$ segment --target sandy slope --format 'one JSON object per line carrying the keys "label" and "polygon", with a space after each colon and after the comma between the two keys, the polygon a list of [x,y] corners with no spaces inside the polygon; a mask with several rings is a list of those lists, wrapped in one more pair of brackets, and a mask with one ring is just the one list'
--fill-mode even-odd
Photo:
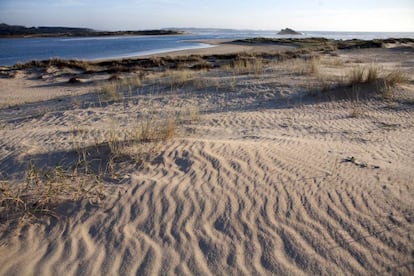
{"label": "sandy slope", "polygon": [[[97,206],[85,202],[65,204],[59,208],[60,219],[52,218],[29,224],[22,223],[3,233],[0,245],[0,274],[5,275],[88,275],[128,275],[179,274],[214,275],[219,274],[242,275],[259,275],[346,274],[351,275],[392,274],[411,275],[414,270],[414,210],[413,203],[414,121],[412,104],[393,105],[378,100],[361,103],[364,113],[357,117],[351,116],[354,104],[346,101],[328,102],[306,101],[302,104],[289,104],[278,89],[271,90],[259,85],[253,88],[247,84],[240,95],[226,96],[231,107],[219,108],[213,106],[222,99],[213,91],[197,96],[167,95],[164,106],[160,101],[142,97],[137,104],[127,107],[117,104],[104,108],[95,107],[49,112],[15,122],[10,115],[2,120],[0,147],[5,156],[1,161],[2,169],[12,171],[10,159],[17,159],[16,152],[34,155],[70,145],[65,131],[77,125],[91,132],[112,124],[107,119],[122,121],[128,127],[128,115],[149,108],[175,108],[184,104],[209,107],[199,121],[186,124],[178,137],[162,145],[156,157],[143,168],[125,167],[123,184],[108,186],[107,199]],[[361,167],[343,160],[351,156],[368,167]],[[266,105],[260,105],[265,97],[271,99]],[[24,108],[15,112],[25,113]],[[238,110],[233,106],[245,106]]]}

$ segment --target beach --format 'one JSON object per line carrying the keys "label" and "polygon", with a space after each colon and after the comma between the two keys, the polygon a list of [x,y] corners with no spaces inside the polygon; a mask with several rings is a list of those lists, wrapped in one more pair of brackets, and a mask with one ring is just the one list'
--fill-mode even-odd
{"label": "beach", "polygon": [[412,275],[414,271],[414,169],[414,46],[410,41],[383,42],[381,47],[338,49],[337,45],[312,41],[302,47],[295,44],[236,42],[216,40],[207,42],[215,47],[173,52],[126,59],[89,62],[58,60],[1,68],[0,73],[0,230],[0,275],[292,275]]}

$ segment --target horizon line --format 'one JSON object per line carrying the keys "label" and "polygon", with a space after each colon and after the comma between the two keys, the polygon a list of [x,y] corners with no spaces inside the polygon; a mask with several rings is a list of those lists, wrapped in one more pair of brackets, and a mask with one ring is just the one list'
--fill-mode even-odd
{"label": "horizon line", "polygon": [[18,24],[10,24],[3,22],[0,23],[11,26],[20,26],[28,28],[52,27],[59,28],[70,28],[89,29],[95,31],[117,32],[122,31],[135,31],[158,30],[181,30],[185,29],[206,30],[219,30],[226,31],[224,30],[235,31],[260,31],[265,32],[280,31],[281,29],[288,28],[301,32],[332,32],[355,33],[414,33],[414,30],[408,31],[381,31],[361,30],[355,31],[357,30],[302,30],[289,27],[271,29],[249,28],[236,28],[214,27],[174,27],[172,26],[168,27],[133,29],[128,28],[112,30],[95,28],[82,26],[64,25],[58,25],[54,26],[50,25],[36,25],[30,26]]}

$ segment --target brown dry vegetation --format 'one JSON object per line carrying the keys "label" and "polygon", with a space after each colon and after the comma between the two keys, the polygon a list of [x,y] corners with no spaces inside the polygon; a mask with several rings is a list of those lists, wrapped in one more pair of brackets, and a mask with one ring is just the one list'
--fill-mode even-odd
{"label": "brown dry vegetation", "polygon": [[[145,115],[129,129],[121,130],[116,127],[104,130],[100,133],[94,133],[86,139],[93,142],[85,142],[84,134],[86,130],[75,128],[71,140],[72,148],[64,154],[69,160],[63,165],[54,166],[46,165],[42,166],[42,160],[27,160],[23,178],[17,183],[3,177],[1,181],[0,198],[0,217],[3,222],[20,218],[25,218],[40,214],[53,215],[53,209],[64,200],[77,201],[85,199],[98,202],[104,198],[104,177],[117,178],[116,167],[124,163],[133,163],[139,165],[150,160],[159,144],[173,138],[175,134],[177,125],[175,116],[170,116],[168,114],[162,117],[154,115]],[[122,89],[122,86],[116,86],[116,89]]]}

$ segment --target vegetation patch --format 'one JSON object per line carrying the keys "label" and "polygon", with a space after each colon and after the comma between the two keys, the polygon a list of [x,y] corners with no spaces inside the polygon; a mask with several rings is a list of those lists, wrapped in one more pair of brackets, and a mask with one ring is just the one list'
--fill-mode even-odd
{"label": "vegetation patch", "polygon": [[[123,129],[116,127],[108,129],[103,132],[89,132],[85,129],[73,129],[73,136],[72,149],[59,152],[50,152],[40,156],[26,157],[26,168],[23,176],[11,181],[1,174],[0,183],[0,221],[12,220],[40,215],[55,215],[53,211],[62,201],[69,201],[88,200],[94,203],[98,203],[104,199],[105,183],[120,180],[119,172],[129,164],[141,166],[152,158],[156,152],[159,144],[175,137],[177,125],[177,118],[175,114],[153,115],[142,115],[142,119],[129,129]],[[49,164],[48,159],[59,160],[59,164]]]}

